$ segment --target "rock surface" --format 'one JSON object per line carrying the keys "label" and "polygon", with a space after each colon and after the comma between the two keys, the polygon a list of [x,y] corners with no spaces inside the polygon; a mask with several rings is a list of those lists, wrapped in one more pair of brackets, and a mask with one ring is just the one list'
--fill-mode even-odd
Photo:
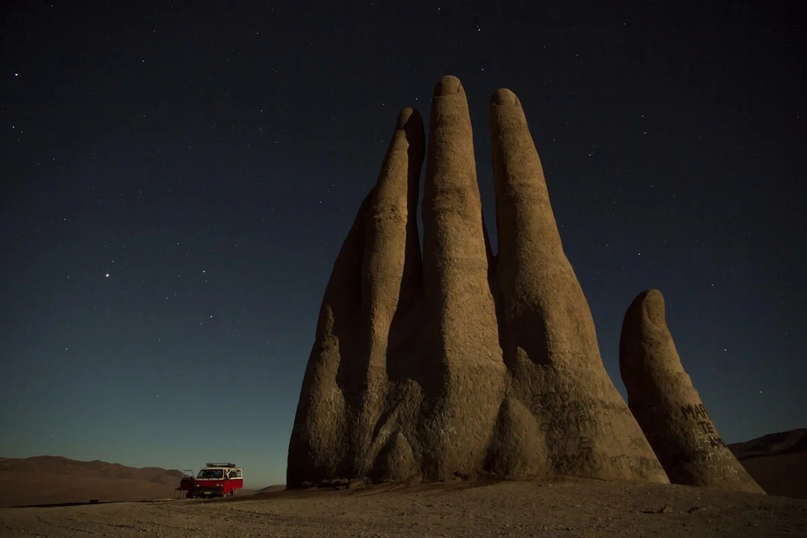
{"label": "rock surface", "polygon": [[485,477],[544,478],[558,476],[669,481],[642,432],[608,377],[601,360],[590,309],[561,244],[541,166],[520,102],[510,90],[498,90],[491,99],[490,116],[500,253],[493,257],[484,225],[477,181],[471,124],[465,92],[458,78],[447,76],[436,85],[432,103],[422,211],[423,255],[419,250],[416,212],[419,176],[424,150],[423,124],[417,112],[406,108],[400,115],[378,181],[362,205],[336,261],[321,308],[315,343],[308,363],[290,443],[287,480],[288,487],[356,481],[436,481]]}
{"label": "rock surface", "polygon": [[[507,401],[502,410],[511,426],[503,428],[496,440],[495,461],[518,461],[511,469],[499,466],[497,474],[518,477],[525,475],[561,475],[592,476],[603,479],[638,478],[667,481],[640,429],[607,375],[600,356],[593,319],[582,289],[564,252],[551,206],[541,163],[531,137],[520,101],[510,90],[502,89],[493,94],[489,115],[492,142],[499,250],[495,268],[499,301],[499,328],[504,361],[509,371]],[[533,431],[537,423],[538,430],[529,441],[523,433]],[[529,409],[529,413],[512,413],[515,408]]]}
{"label": "rock surface", "polygon": [[628,393],[629,406],[672,482],[680,484],[713,487],[732,490],[760,493],[765,493],[738,461],[720,437],[690,378],[684,370],[666,322],[664,298],[659,290],[646,290],[636,297],[626,312],[620,342],[620,371]]}

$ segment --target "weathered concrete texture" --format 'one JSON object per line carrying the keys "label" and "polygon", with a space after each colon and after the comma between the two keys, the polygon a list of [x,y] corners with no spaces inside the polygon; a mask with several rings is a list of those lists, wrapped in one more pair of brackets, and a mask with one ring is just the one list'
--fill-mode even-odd
{"label": "weathered concrete texture", "polygon": [[505,372],[498,340],[495,305],[488,281],[489,263],[476,172],[471,124],[465,92],[458,78],[447,76],[436,85],[432,103],[429,143],[422,213],[424,229],[424,297],[425,341],[429,346],[422,372],[443,382],[427,395],[435,407],[429,410],[420,425],[428,458],[427,476],[436,479],[478,475],[481,471],[504,390]]}
{"label": "weathered concrete texture", "polygon": [[422,121],[411,108],[402,112],[377,183],[362,206],[336,262],[322,306],[315,344],[308,364],[289,449],[288,485],[364,480],[389,481],[469,479],[474,477],[545,478],[560,475],[667,482],[667,478],[641,431],[603,369],[589,307],[563,250],[552,212],[541,166],[518,99],[506,89],[493,96],[490,112],[500,251],[498,260],[492,256],[484,226],[476,173],[472,130],[465,91],[456,77],[444,77],[436,86],[432,103],[422,210],[423,256],[419,251],[416,212],[419,173],[424,151]]}
{"label": "weathered concrete texture", "polygon": [[[525,454],[531,461],[523,461],[512,470],[517,477],[522,466],[544,475],[563,474],[609,479],[622,478],[640,478],[663,482],[667,480],[641,430],[608,377],[600,356],[593,319],[582,289],[564,252],[552,210],[541,163],[531,137],[520,101],[511,91],[502,88],[493,95],[489,111],[496,196],[499,251],[496,264],[499,304],[499,324],[504,360],[510,374],[508,409],[515,410],[518,406],[529,409],[541,433],[538,440],[529,441],[544,446],[547,469],[540,469],[543,459],[530,451]],[[504,409],[520,427],[503,428],[497,443],[514,446],[524,443],[523,436],[531,421],[514,418],[523,415]]]}
{"label": "weathered concrete texture", "polygon": [[316,483],[348,480],[367,474],[373,467],[373,455],[367,452],[376,439],[374,429],[386,407],[386,398],[390,388],[387,379],[387,358],[390,327],[400,302],[412,301],[420,271],[420,259],[415,211],[418,197],[418,180],[424,153],[423,121],[415,110],[405,108],[399,116],[389,149],[376,185],[364,201],[336,260],[321,308],[316,337],[304,378],[289,450],[287,478],[289,484]]}
{"label": "weathered concrete texture", "polygon": [[623,324],[620,345],[620,371],[629,396],[629,406],[640,425],[672,482],[681,484],[722,488],[731,490],[765,493],[737,460],[720,437],[689,376],[684,370],[666,322],[664,297],[658,290],[647,290],[638,295],[627,310]]}

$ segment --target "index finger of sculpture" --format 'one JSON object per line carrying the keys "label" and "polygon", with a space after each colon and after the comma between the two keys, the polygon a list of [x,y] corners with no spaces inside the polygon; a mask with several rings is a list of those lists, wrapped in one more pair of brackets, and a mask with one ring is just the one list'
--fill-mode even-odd
{"label": "index finger of sculpture", "polygon": [[[501,335],[504,359],[512,379],[506,411],[527,408],[539,425],[547,460],[555,473],[604,478],[642,478],[664,482],[666,478],[639,427],[609,379],[601,360],[592,316],[581,287],[563,250],[541,165],[519,99],[510,91],[502,88],[492,96],[489,115],[492,142],[499,244],[496,271],[499,292]],[[518,426],[509,430],[528,431],[528,421],[524,421],[523,413],[512,413],[505,419]],[[514,440],[501,443],[508,455],[524,452]],[[531,463],[522,459],[518,466],[543,472],[543,462]]]}
{"label": "index finger of sculpture", "polygon": [[578,366],[599,358],[593,321],[585,298],[571,266],[563,251],[560,237],[553,213],[541,163],[534,145],[520,101],[511,90],[500,89],[492,96],[489,113],[496,198],[499,253],[497,257],[497,277],[502,295],[506,345],[522,347],[534,363],[561,363]]}
{"label": "index finger of sculpture", "polygon": [[510,280],[515,285],[520,284],[513,279],[530,280],[530,273],[548,259],[562,252],[561,242],[550,202],[549,195],[540,159],[534,145],[520,101],[514,93],[507,89],[500,89],[493,94],[489,112],[496,197],[498,241],[499,249],[497,268],[501,275],[503,284]]}

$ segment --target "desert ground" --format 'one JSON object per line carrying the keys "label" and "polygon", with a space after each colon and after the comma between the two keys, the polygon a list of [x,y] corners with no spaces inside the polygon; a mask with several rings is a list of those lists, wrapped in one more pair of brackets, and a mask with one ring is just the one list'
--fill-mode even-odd
{"label": "desert ground", "polygon": [[727,493],[712,489],[642,483],[568,480],[546,483],[533,482],[457,483],[405,486],[382,485],[342,491],[282,491],[221,500],[172,500],[145,502],[117,502],[75,506],[0,509],[0,531],[1,535],[56,537],[81,536],[159,536],[163,537],[274,536],[475,536],[666,537],[727,536],[744,537],[807,536],[807,500],[745,493]]}
{"label": "desert ground", "polygon": [[570,479],[550,482],[461,482],[409,485],[375,485],[346,490],[291,490],[277,486],[227,499],[201,500],[173,499],[181,472],[151,467],[139,469],[98,461],[84,462],[49,456],[20,459],[0,458],[0,536],[66,537],[71,536],[257,536],[470,536],[669,537],[730,536],[735,537],[774,536],[807,536],[807,428],[767,436],[730,446],[744,466],[769,496],[676,485]]}

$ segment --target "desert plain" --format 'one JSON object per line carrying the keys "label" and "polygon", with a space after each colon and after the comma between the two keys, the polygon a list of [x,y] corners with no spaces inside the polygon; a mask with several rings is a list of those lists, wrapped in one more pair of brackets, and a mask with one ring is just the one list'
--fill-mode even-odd
{"label": "desert plain", "polygon": [[166,500],[146,502],[116,502],[67,506],[0,509],[0,533],[5,536],[160,536],[164,537],[273,536],[507,536],[557,536],[582,537],[807,536],[807,500],[675,485],[662,485],[643,482],[608,482],[575,479],[549,482],[461,482],[425,485],[381,485],[341,491],[279,491],[223,500]]}
{"label": "desert plain", "polygon": [[35,458],[0,461],[0,484],[3,494],[0,512],[0,535],[54,537],[91,536],[117,536],[206,537],[231,536],[269,537],[276,536],[517,536],[620,537],[807,536],[807,452],[805,448],[807,430],[801,429],[767,436],[731,446],[733,452],[769,495],[724,491],[720,489],[626,481],[563,479],[548,482],[528,481],[463,481],[427,484],[380,484],[340,490],[302,489],[284,491],[280,485],[226,499],[188,500],[174,498],[179,473],[156,468],[138,469],[100,462],[78,462],[64,458]]}

